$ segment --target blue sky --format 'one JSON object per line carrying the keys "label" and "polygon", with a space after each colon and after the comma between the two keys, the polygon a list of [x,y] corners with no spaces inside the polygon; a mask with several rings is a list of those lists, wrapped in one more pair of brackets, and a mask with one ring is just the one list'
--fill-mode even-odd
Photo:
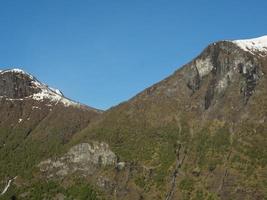
{"label": "blue sky", "polygon": [[197,55],[210,43],[218,40],[248,38],[267,35],[267,16],[266,12],[267,0],[255,0],[251,1],[237,0],[130,0],[0,0],[0,69],[12,66],[19,67],[33,74],[40,80],[53,87],[59,88],[67,96],[73,99],[97,108],[106,109],[128,99],[147,87],[168,76],[181,66],[189,61]]}

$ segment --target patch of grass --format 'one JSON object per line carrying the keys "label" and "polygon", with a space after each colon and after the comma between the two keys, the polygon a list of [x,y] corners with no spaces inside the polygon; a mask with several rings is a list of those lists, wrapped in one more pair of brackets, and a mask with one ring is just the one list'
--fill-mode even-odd
{"label": "patch of grass", "polygon": [[184,178],[179,184],[179,188],[184,191],[188,191],[190,192],[194,190],[194,181],[190,178]]}
{"label": "patch of grass", "polygon": [[7,200],[13,199],[12,198],[16,199],[30,200],[45,199],[51,199],[55,198],[56,195],[61,194],[68,200],[78,199],[81,200],[98,200],[103,199],[97,191],[89,184],[85,182],[80,180],[76,180],[76,182],[71,186],[67,188],[63,188],[60,184],[60,183],[52,181],[37,181],[25,187],[16,188],[13,186],[6,194],[6,195],[1,198],[0,199]]}
{"label": "patch of grass", "polygon": [[98,200],[100,199],[97,193],[90,184],[84,184],[80,183],[80,184],[73,185],[73,186],[67,189],[66,193],[68,198],[71,199],[88,200]]}

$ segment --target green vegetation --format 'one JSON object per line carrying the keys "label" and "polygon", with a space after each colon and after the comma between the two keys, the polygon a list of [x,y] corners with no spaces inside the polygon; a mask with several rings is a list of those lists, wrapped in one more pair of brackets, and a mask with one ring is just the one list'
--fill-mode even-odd
{"label": "green vegetation", "polygon": [[92,187],[92,186],[88,184],[78,183],[80,184],[76,184],[69,188],[68,188],[66,193],[69,200],[70,199],[88,200],[96,200],[100,199],[99,195],[97,193]]}
{"label": "green vegetation", "polygon": [[29,186],[17,188],[13,187],[1,198],[0,199],[3,200],[17,199],[28,200],[33,200],[52,199],[58,196],[62,196],[67,200],[72,200],[76,199],[83,200],[98,200],[103,199],[96,191],[91,185],[81,181],[82,180],[77,180],[72,186],[65,188],[62,187],[60,183],[55,182],[51,181],[46,182],[46,181],[35,182]]}
{"label": "green vegetation", "polygon": [[203,167],[207,167],[210,171],[213,171],[216,167],[216,165],[221,163],[224,161],[224,157],[230,150],[230,136],[229,131],[225,128],[219,128],[214,134],[210,134],[208,130],[207,129],[203,129],[200,133],[198,133],[194,139],[196,151],[196,157],[198,161],[198,165]]}
{"label": "green vegetation", "polygon": [[[118,194],[132,193],[140,195],[140,199],[151,196],[164,197],[174,188],[175,195],[184,200],[219,200],[221,194],[226,199],[266,199],[267,193],[267,183],[266,179],[267,163],[266,139],[267,131],[266,114],[267,106],[267,79],[263,76],[267,73],[266,61],[251,57],[247,54],[241,55],[240,49],[233,49],[233,44],[223,42],[216,45],[212,45],[199,57],[206,61],[208,55],[216,69],[206,76],[200,77],[196,68],[197,62],[192,62],[166,79],[141,93],[132,99],[109,110],[97,119],[91,121],[91,114],[82,112],[76,116],[79,109],[64,109],[60,107],[53,112],[37,113],[29,126],[23,124],[12,126],[19,120],[8,122],[6,127],[0,123],[0,180],[6,180],[17,175],[23,178],[19,187],[11,186],[4,198],[10,199],[15,196],[20,199],[50,199],[58,195],[63,195],[67,199],[99,199],[101,195],[97,189],[79,176],[77,171],[77,180],[72,182],[72,175],[64,177],[64,183],[53,181],[39,176],[36,166],[40,161],[62,154],[75,144],[94,141],[106,142],[121,161],[126,163],[125,169],[119,169],[114,166],[104,169],[97,165],[96,174],[86,177],[94,182],[100,175],[112,185],[102,196],[109,195],[116,190]],[[249,62],[241,64],[255,70],[245,75],[231,70],[236,68],[236,62],[239,57],[241,62]],[[184,163],[180,162],[183,156],[176,152],[180,144],[186,153]],[[219,91],[217,87],[226,78],[230,79],[224,88]],[[251,85],[251,80],[248,80],[248,74],[258,77],[256,82]],[[9,110],[15,106],[11,103],[3,117],[13,115]],[[28,110],[19,106],[15,113],[23,113]],[[253,89],[252,94],[243,92],[248,88]],[[29,116],[32,111],[32,105],[28,105],[30,110]],[[4,187],[4,183],[0,183],[0,187]]]}
{"label": "green vegetation", "polygon": [[189,178],[186,178],[182,180],[179,185],[179,188],[182,190],[190,192],[194,190],[194,182],[193,180]]}

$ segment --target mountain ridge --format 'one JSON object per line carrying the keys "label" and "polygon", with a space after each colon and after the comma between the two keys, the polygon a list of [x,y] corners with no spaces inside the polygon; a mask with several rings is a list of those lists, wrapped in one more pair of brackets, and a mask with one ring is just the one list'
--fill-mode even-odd
{"label": "mountain ridge", "polygon": [[[136,172],[135,176],[141,176],[146,180],[141,184],[150,185],[157,185],[159,181],[165,188],[160,192],[150,187],[150,193],[142,189],[141,196],[145,199],[162,199],[168,194],[170,170],[174,168],[175,158],[175,152],[190,150],[184,163],[188,167],[176,169],[188,174],[184,178],[192,184],[196,184],[192,198],[196,195],[197,188],[204,192],[206,197],[210,195],[215,199],[244,199],[244,195],[249,199],[253,199],[253,192],[241,192],[236,194],[229,188],[218,185],[220,178],[223,182],[234,181],[223,177],[225,172],[224,165],[228,157],[231,166],[227,170],[236,182],[240,182],[244,185],[248,184],[244,175],[246,170],[240,171],[235,165],[244,166],[244,160],[236,161],[236,157],[245,158],[251,167],[254,165],[266,168],[266,154],[264,149],[266,138],[266,132],[267,128],[265,124],[267,113],[266,96],[266,86],[267,58],[260,52],[254,52],[246,51],[233,42],[225,41],[209,44],[200,55],[176,71],[172,75],[139,93],[131,99],[108,110],[96,122],[91,124],[75,137],[75,144],[86,141],[103,141],[108,143],[112,151],[119,155],[120,159],[128,163],[134,160],[138,162],[138,166],[128,166],[137,169],[142,168],[151,169],[152,176],[139,175],[146,172]],[[169,199],[179,199],[188,192],[188,188],[183,191],[179,186],[183,180],[182,176],[175,179],[174,190],[169,191],[173,196]],[[259,178],[260,187],[250,186],[243,191],[257,190],[258,195],[254,199],[261,199],[264,195],[263,179]],[[214,185],[207,186],[215,189],[207,190],[197,184],[197,180],[207,185],[207,181],[202,181],[203,175],[216,173],[213,178],[208,178]],[[120,198],[137,199],[130,196],[135,195],[133,191]],[[254,175],[258,173],[263,177],[262,170],[256,170]],[[139,184],[137,191],[145,186]],[[201,173],[202,175],[193,176],[191,175]],[[250,184],[254,184],[254,180],[250,180]],[[210,152],[214,152],[212,157]],[[181,145],[179,149],[175,148]]]}
{"label": "mountain ridge", "polygon": [[[220,40],[216,42],[210,43],[205,49],[211,46],[217,45],[218,43],[227,42],[232,43],[236,45],[241,49],[252,54],[253,55],[258,53],[262,53],[262,55],[260,54],[258,55],[262,56],[266,56],[267,54],[267,35],[264,35],[259,37],[248,39],[226,40]],[[56,94],[60,95],[65,98],[71,101],[75,104],[76,103],[80,104],[82,103],[75,102],[65,97],[63,93],[58,89],[54,89],[43,83],[42,83],[32,75],[22,69],[14,67],[5,67],[6,69],[0,71],[1,74],[11,72],[24,74],[28,76],[32,79],[37,82],[41,85],[45,86],[50,89],[50,90]],[[206,74],[205,69],[201,69],[205,71],[202,72]],[[198,56],[197,57],[192,60],[195,60]],[[97,110],[101,111],[100,109]],[[117,105],[112,106],[113,107]]]}
{"label": "mountain ridge", "polygon": [[[101,114],[94,114],[87,124],[87,113],[81,117],[86,122],[81,124],[79,120],[74,124],[73,112],[81,113],[77,109],[64,106],[56,107],[56,111],[49,115],[44,121],[53,122],[39,125],[37,133],[32,135],[36,140],[32,143],[25,143],[41,145],[34,150],[41,156],[36,158],[36,153],[28,154],[36,159],[32,164],[30,159],[25,159],[25,164],[30,163],[31,168],[26,175],[19,170],[4,169],[9,174],[7,181],[18,175],[13,185],[16,189],[8,191],[6,196],[14,194],[23,199],[45,198],[52,199],[59,195],[65,199],[78,197],[77,193],[68,191],[78,190],[80,194],[89,194],[85,191],[90,191],[93,195],[92,199],[154,199],[211,200],[246,199],[261,200],[267,197],[265,172],[267,168],[266,140],[267,128],[267,57],[263,42],[253,42],[245,40],[239,41],[220,41],[209,45],[194,59],[177,70],[170,76],[146,89],[127,101],[109,109]],[[0,147],[0,157],[3,163],[11,161],[3,156],[10,144]],[[49,148],[43,149],[42,143],[48,144]],[[38,190],[38,194],[31,192],[26,192]],[[63,118],[68,112],[69,117]],[[39,181],[43,188],[38,187]],[[82,192],[79,188],[86,188]],[[22,146],[20,150],[27,149]],[[49,184],[53,185],[54,191]],[[53,126],[57,127],[56,132]],[[33,172],[32,177],[28,176]]]}
{"label": "mountain ridge", "polygon": [[4,70],[0,72],[0,162],[0,188],[7,180],[9,184],[0,196],[0,200],[6,193],[10,192],[9,186],[14,187],[10,184],[20,179],[13,180],[14,177],[32,177],[31,172],[36,165],[45,158],[49,157],[58,153],[63,149],[65,144],[69,142],[75,133],[81,130],[89,124],[96,117],[102,113],[102,111],[72,101],[68,99],[60,92],[38,81],[35,77],[24,71],[19,69]]}
{"label": "mountain ridge", "polygon": [[[13,75],[21,75],[26,77],[29,79],[27,87],[35,87],[35,89],[39,90],[39,92],[35,91],[32,91],[32,93],[27,95],[22,98],[9,98],[7,99],[14,100],[23,100],[23,98],[36,100],[39,101],[47,100],[58,103],[61,103],[66,106],[76,106],[89,109],[93,109],[97,111],[102,112],[100,109],[95,109],[89,106],[74,101],[66,97],[65,96],[59,89],[55,89],[41,82],[35,77],[27,72],[21,69],[17,68],[12,68],[10,69],[0,70],[0,75],[3,75],[13,73]],[[4,96],[0,95],[1,96],[3,97]]]}

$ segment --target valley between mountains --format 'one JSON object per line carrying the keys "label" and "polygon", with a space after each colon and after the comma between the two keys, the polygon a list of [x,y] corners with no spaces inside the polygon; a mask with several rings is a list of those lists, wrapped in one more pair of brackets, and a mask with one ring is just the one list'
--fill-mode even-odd
{"label": "valley between mountains", "polygon": [[113,107],[106,111],[102,111],[79,103],[65,97],[63,93],[46,85],[30,74],[20,69],[7,69],[0,71],[0,199],[17,199],[64,200],[73,199],[156,200],[262,200],[267,199],[267,36],[247,40],[221,41],[208,45],[199,56],[180,68],[167,78],[146,89],[127,101]]}

